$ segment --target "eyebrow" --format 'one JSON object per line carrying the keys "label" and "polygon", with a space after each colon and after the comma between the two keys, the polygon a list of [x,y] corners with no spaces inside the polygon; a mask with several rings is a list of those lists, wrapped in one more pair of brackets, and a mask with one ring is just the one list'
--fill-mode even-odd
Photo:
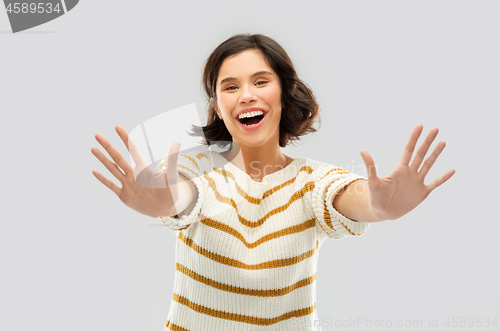
{"label": "eyebrow", "polygon": [[[218,84],[221,85],[226,82],[237,80],[236,78],[232,77],[228,77],[221,80],[222,81]],[[251,77],[253,77],[264,74],[268,74],[272,75],[272,73],[262,70],[264,71],[259,71],[253,74]]]}

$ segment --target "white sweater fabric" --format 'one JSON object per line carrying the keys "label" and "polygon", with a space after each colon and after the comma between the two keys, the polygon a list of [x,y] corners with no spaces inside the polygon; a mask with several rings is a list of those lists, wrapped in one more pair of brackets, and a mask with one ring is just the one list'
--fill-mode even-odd
{"label": "white sweater fabric", "polygon": [[192,151],[179,155],[177,167],[179,172],[195,184],[198,191],[198,200],[179,216],[159,218],[165,225],[176,232],[175,255],[175,279],[174,290],[165,330],[215,331],[282,330],[320,330],[316,307],[316,275],[320,248],[325,239],[338,239],[351,236],[360,236],[368,229],[369,223],[357,222],[342,215],[332,207],[333,199],[342,188],[356,180],[365,178],[325,163],[302,157],[295,158],[287,167],[263,177],[261,182],[254,181],[248,174],[234,165],[217,152],[212,151],[200,152]]}

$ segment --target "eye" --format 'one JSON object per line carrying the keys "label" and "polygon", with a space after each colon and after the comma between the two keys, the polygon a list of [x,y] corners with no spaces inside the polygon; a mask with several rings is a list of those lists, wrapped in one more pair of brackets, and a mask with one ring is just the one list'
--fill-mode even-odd
{"label": "eye", "polygon": [[258,83],[264,83],[264,84],[268,82],[265,81],[260,81],[255,84],[263,85]]}
{"label": "eye", "polygon": [[232,88],[237,86],[231,86],[225,89],[226,90],[233,90],[230,88]]}

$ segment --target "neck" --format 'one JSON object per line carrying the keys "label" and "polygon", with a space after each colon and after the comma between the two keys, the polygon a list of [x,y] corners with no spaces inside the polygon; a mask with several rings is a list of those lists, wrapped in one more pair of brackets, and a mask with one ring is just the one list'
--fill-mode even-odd
{"label": "neck", "polygon": [[229,161],[239,168],[247,173],[252,179],[252,180],[260,182],[264,176],[271,174],[284,168],[291,162],[291,158],[283,154],[278,144],[270,145],[265,144],[257,147],[241,146],[233,142],[233,147],[225,156]]}

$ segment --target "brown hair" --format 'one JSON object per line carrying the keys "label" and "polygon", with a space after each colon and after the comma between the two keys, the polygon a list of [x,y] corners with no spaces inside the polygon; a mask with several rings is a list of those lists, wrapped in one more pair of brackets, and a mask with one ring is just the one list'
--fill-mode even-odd
{"label": "brown hair", "polygon": [[207,125],[202,127],[193,125],[191,136],[202,136],[202,144],[210,145],[215,144],[224,146],[233,140],[222,119],[219,118],[215,110],[216,100],[216,85],[220,68],[224,60],[228,57],[249,49],[257,49],[261,51],[267,63],[278,75],[281,87],[281,99],[282,109],[279,127],[279,147],[284,147],[295,140],[300,140],[299,136],[318,131],[312,127],[317,117],[321,126],[319,115],[319,106],[312,91],[305,82],[299,79],[292,62],[284,49],[274,40],[269,37],[259,34],[238,34],[231,37],[219,45],[210,55],[205,63],[202,75],[202,84],[207,100]]}

